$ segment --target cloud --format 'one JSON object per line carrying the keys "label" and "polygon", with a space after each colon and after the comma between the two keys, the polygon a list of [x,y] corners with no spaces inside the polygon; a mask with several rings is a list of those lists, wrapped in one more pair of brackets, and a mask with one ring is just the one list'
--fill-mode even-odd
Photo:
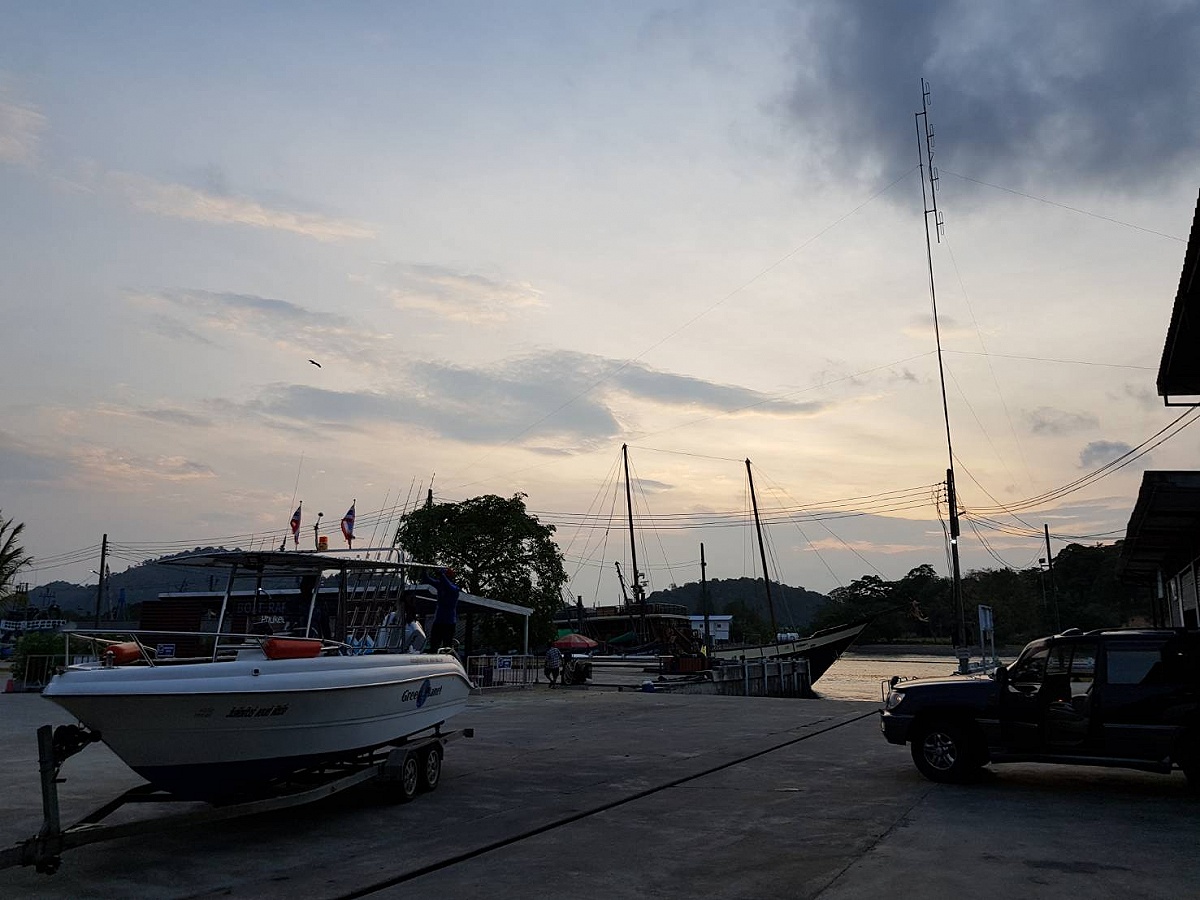
{"label": "cloud", "polygon": [[[170,310],[171,316],[151,318],[151,328],[158,333],[210,344],[216,342],[209,336],[253,334],[305,357],[316,355],[350,361],[370,360],[392,336],[357,327],[350,319],[339,315],[313,311],[290,301],[247,294],[186,289],[130,294],[126,296],[130,302],[151,308]],[[190,319],[193,326],[180,319]]]}
{"label": "cloud", "polygon": [[185,482],[217,477],[215,472],[207,465],[179,456],[145,456],[96,445],[90,445],[72,450],[77,474],[81,480],[98,484],[109,490],[119,485],[123,489],[142,489],[161,482]]}
{"label": "cloud", "polygon": [[79,443],[64,437],[39,447],[23,443],[8,435],[0,434],[0,471],[4,472],[3,483],[11,485],[21,483],[57,488],[86,486],[103,490],[142,490],[166,482],[185,482],[216,477],[210,466],[177,455],[145,455],[127,452],[89,442]]}
{"label": "cloud", "polygon": [[46,126],[46,118],[37,108],[18,99],[4,86],[0,84],[0,162],[17,165],[32,166],[37,162],[40,137]]}
{"label": "cloud", "polygon": [[[103,185],[139,210],[166,217],[218,224],[233,224],[288,232],[326,242],[348,239],[356,240],[373,239],[376,233],[373,228],[362,223],[306,212],[273,207],[251,198],[174,183],[164,183],[141,175],[113,171],[103,175]],[[204,177],[212,187],[213,177],[210,173]]]}
{"label": "cloud", "polygon": [[1095,428],[1099,426],[1099,420],[1091,413],[1074,413],[1049,407],[1040,407],[1025,414],[1031,433],[1050,435],[1063,435]]}
{"label": "cloud", "polygon": [[18,483],[41,484],[52,484],[69,474],[71,467],[65,459],[41,451],[37,448],[11,435],[0,432],[0,470],[3,474],[0,483],[11,485]]}
{"label": "cloud", "polygon": [[242,409],[285,428],[297,421],[339,428],[365,428],[406,422],[447,438],[472,443],[515,442],[548,453],[591,448],[611,441],[624,431],[618,412],[631,401],[675,409],[704,410],[719,414],[752,410],[759,415],[813,415],[823,404],[778,400],[749,389],[655,370],[641,363],[623,363],[567,350],[529,355],[482,368],[429,361],[407,365],[401,386],[387,390],[342,392],[301,385],[275,385]]}
{"label": "cloud", "polygon": [[214,424],[210,417],[199,415],[190,411],[175,407],[163,407],[153,408],[141,407],[122,410],[109,408],[103,411],[133,416],[162,424],[167,424],[198,428],[208,427]]}
{"label": "cloud", "polygon": [[1049,170],[1064,188],[1074,183],[1133,188],[1197,161],[1200,134],[1200,6],[1191,1],[1145,5],[1064,0],[1056,3],[1015,0],[998,5],[952,0],[899,4],[851,0],[835,4],[812,2],[798,8],[795,77],[781,106],[785,115],[839,171],[852,170],[871,182],[916,162],[914,115],[921,105],[919,81],[923,76],[932,86],[931,120],[937,130],[937,162],[943,169],[1017,186]]}
{"label": "cloud", "polygon": [[397,308],[428,313],[448,320],[475,323],[495,323],[510,320],[517,312],[542,305],[541,293],[528,283],[497,280],[475,273],[468,273],[431,265],[394,265],[385,270],[382,290]]}
{"label": "cloud", "polygon": [[[1110,462],[1130,452],[1133,448],[1128,444],[1123,442],[1103,441],[1094,441],[1087,444],[1080,452],[1079,459],[1081,468],[1091,470]],[[1147,462],[1143,458],[1143,463]]]}

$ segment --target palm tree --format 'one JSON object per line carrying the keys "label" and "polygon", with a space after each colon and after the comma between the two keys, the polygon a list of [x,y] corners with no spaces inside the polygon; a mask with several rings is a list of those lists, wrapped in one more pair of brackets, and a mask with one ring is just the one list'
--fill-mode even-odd
{"label": "palm tree", "polygon": [[18,572],[33,562],[33,558],[25,552],[18,539],[24,529],[24,523],[14,523],[11,518],[6,520],[0,511],[0,599],[7,598],[11,592]]}

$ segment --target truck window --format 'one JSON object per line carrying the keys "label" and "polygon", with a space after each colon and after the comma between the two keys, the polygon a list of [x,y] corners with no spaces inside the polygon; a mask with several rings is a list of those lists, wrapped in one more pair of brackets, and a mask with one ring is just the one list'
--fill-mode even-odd
{"label": "truck window", "polygon": [[1075,645],[1070,668],[1070,694],[1072,699],[1086,696],[1091,689],[1094,682],[1097,650],[1097,644],[1088,642]]}
{"label": "truck window", "polygon": [[1107,680],[1109,684],[1120,685],[1134,685],[1160,683],[1163,679],[1162,650],[1159,645],[1132,645],[1114,646],[1110,645],[1107,652]]}
{"label": "truck window", "polygon": [[1040,646],[1027,651],[1014,663],[1009,673],[1009,679],[1011,683],[1029,685],[1029,684],[1040,685],[1044,680],[1050,648],[1049,646]]}

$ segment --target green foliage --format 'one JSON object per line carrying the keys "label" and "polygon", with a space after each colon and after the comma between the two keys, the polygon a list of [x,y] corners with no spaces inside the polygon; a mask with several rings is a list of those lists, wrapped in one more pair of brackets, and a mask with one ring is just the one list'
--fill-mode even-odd
{"label": "green foliage", "polygon": [[[15,642],[12,659],[12,677],[19,681],[24,679],[29,668],[31,657],[37,658],[51,656],[58,657],[52,663],[49,671],[53,671],[53,665],[65,665],[64,652],[66,643],[63,635],[59,632],[47,631],[35,631],[24,635]],[[30,674],[38,675],[41,671],[39,662],[39,668]]]}
{"label": "green foliage", "polygon": [[[544,525],[526,511],[523,493],[508,499],[489,494],[455,503],[440,503],[418,508],[404,517],[398,533],[399,542],[414,560],[453,567],[458,584],[470,593],[533,608],[529,637],[533,644],[548,642],[552,636],[551,618],[561,602],[562,590],[567,581],[562,555],[553,539],[554,525]],[[515,646],[516,632],[510,625],[492,616],[485,627],[490,630],[479,635],[494,647]]]}
{"label": "green foliage", "polygon": [[5,519],[0,512],[0,600],[8,597],[16,583],[16,577],[20,570],[30,565],[33,561],[32,557],[24,551],[19,539],[24,529],[24,523],[14,523],[13,518]]}
{"label": "green foliage", "polygon": [[769,622],[743,600],[736,600],[725,605],[724,613],[732,616],[730,624],[730,640],[737,643],[758,644],[771,643],[774,639]]}
{"label": "green foliage", "polygon": [[[769,633],[770,614],[762,579],[742,577],[734,579],[711,579],[706,585],[710,613],[728,613],[730,604],[740,604],[764,622]],[[771,588],[776,623],[780,631],[806,633],[816,613],[828,604],[829,598],[817,592],[773,582]],[[694,582],[651,593],[647,601],[684,605],[690,614],[703,614],[704,608],[701,582]]]}
{"label": "green foliage", "polygon": [[[1118,627],[1145,612],[1135,603],[1131,590],[1117,580],[1116,569],[1121,547],[1120,542],[1110,545],[1068,545],[1053,560],[1053,573],[1036,568],[1022,570],[990,569],[973,571],[963,576],[963,603],[968,642],[978,644],[978,605],[992,607],[998,645],[1022,645],[1032,639],[1072,627],[1084,629]],[[823,628],[874,615],[875,620],[862,637],[860,643],[904,641],[950,643],[953,639],[955,619],[950,578],[938,576],[931,566],[924,565],[910,571],[903,579],[889,582],[870,574],[830,593],[831,603],[818,615],[813,627]]]}

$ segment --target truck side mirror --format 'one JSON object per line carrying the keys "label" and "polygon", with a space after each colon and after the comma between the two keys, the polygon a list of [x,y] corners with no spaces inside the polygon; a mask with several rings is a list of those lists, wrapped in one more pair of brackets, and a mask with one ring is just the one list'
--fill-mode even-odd
{"label": "truck side mirror", "polygon": [[998,686],[1003,688],[1008,684],[1009,678],[1009,674],[1006,666],[1000,665],[995,669],[993,677]]}

